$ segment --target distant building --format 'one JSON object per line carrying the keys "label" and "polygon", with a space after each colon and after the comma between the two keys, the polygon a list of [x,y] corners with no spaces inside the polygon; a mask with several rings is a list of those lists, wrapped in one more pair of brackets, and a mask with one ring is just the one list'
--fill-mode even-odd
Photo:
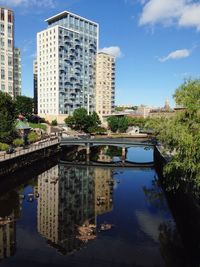
{"label": "distant building", "polygon": [[38,114],[38,71],[37,62],[35,59],[33,62],[33,81],[34,97],[34,114]]}
{"label": "distant building", "polygon": [[101,52],[97,54],[96,67],[96,95],[95,93],[96,99],[96,111],[101,118],[106,115],[107,116],[113,113],[114,112],[115,102],[115,57],[112,56],[108,54]]}
{"label": "distant building", "polygon": [[19,49],[14,50],[14,14],[12,10],[0,6],[0,73],[0,90],[7,93],[11,95],[13,98],[21,94],[21,64],[20,53]]}
{"label": "distant building", "polygon": [[137,114],[144,118],[147,118],[148,117],[151,110],[151,108],[147,106],[142,105],[140,106],[139,106],[137,110]]}
{"label": "distant building", "polygon": [[21,53],[19,48],[14,48],[14,96],[15,98],[20,95],[21,95],[22,86],[21,73],[22,75],[21,70]]}
{"label": "distant building", "polygon": [[8,93],[13,97],[14,97],[14,70],[13,66],[14,60],[14,15],[12,10],[6,8],[0,7],[0,48],[1,52],[0,59],[0,67],[1,71],[0,80],[0,85],[1,91]]}
{"label": "distant building", "polygon": [[64,118],[69,115],[72,115],[75,109],[82,107],[88,109],[88,112],[95,110],[95,62],[98,45],[98,24],[94,22],[67,11],[65,11],[45,20],[48,24],[48,28],[42,31],[37,34],[37,53],[38,75],[38,115],[45,118],[50,121],[55,118],[59,122],[63,122]]}

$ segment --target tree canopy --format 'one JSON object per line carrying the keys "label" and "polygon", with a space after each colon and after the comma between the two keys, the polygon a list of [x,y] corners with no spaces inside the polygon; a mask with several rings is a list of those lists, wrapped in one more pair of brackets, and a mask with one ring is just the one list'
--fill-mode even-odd
{"label": "tree canopy", "polygon": [[70,116],[65,119],[65,121],[66,125],[73,129],[83,131],[88,133],[92,131],[95,131],[95,129],[99,129],[101,122],[97,113],[95,112],[89,115],[87,114],[87,110],[84,108],[79,108],[74,111],[73,116]]}
{"label": "tree canopy", "polygon": [[170,179],[176,180],[178,176],[179,178],[184,180],[186,179],[191,181],[194,180],[200,183],[200,80],[187,80],[175,91],[174,98],[177,104],[182,106],[185,108],[181,111],[176,113],[174,117],[167,119],[160,119],[150,121],[149,126],[154,129],[154,133],[164,146],[167,150],[171,152],[173,156],[171,161],[166,165],[165,172],[169,174]]}
{"label": "tree canopy", "polygon": [[0,140],[3,141],[9,141],[11,136],[13,135],[15,128],[15,123],[16,115],[15,104],[12,99],[10,95],[6,93],[4,93],[0,91]]}
{"label": "tree canopy", "polygon": [[118,132],[122,133],[126,132],[126,129],[127,131],[129,125],[128,118],[126,117],[119,117],[115,116],[111,116],[106,120],[108,121],[108,125],[111,131],[114,132]]}
{"label": "tree canopy", "polygon": [[16,112],[19,114],[17,115],[21,114],[26,117],[27,117],[31,116],[33,108],[33,99],[29,97],[25,96],[17,96],[15,103],[16,103]]}

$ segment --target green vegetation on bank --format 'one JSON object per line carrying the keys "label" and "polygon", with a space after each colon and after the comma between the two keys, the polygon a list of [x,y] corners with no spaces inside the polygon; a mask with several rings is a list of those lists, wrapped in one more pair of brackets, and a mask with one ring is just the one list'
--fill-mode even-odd
{"label": "green vegetation on bank", "polygon": [[173,188],[179,187],[180,180],[187,181],[195,182],[196,185],[200,186],[200,80],[188,80],[183,83],[176,91],[174,95],[175,102],[179,105],[185,108],[183,111],[177,113],[174,117],[166,119],[153,119],[148,122],[147,126],[154,129],[154,134],[157,138],[163,145],[165,149],[172,153],[172,160],[166,165],[165,169],[165,173],[168,178],[173,182]]}
{"label": "green vegetation on bank", "polygon": [[35,123],[33,123],[29,122],[29,126],[34,129],[37,129],[35,128],[41,129],[45,131],[47,130],[47,126],[44,124],[37,123],[39,124]]}

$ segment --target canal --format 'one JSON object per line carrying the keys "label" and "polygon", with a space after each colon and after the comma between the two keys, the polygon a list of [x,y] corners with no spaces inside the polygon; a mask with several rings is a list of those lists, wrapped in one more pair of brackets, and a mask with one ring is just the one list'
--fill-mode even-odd
{"label": "canal", "polygon": [[[91,161],[96,162],[105,162],[104,166],[86,166],[78,164],[78,160],[82,162],[87,158],[84,150],[79,149],[68,152],[64,151],[60,158],[51,160],[35,165],[30,168],[15,174],[0,183],[0,266],[12,267],[17,266],[49,266],[72,266],[77,267],[81,266],[102,267],[119,266],[123,267],[130,266],[144,267],[167,266],[198,266],[195,259],[193,263],[184,246],[176,224],[174,213],[169,207],[168,199],[160,184],[158,174],[154,168],[133,168],[107,167],[106,163],[120,160],[121,152],[120,148],[106,146],[95,148],[91,152]],[[153,162],[153,150],[143,147],[135,147],[126,149],[126,160],[136,162]],[[69,162],[76,160],[77,165],[64,164],[64,160]]]}

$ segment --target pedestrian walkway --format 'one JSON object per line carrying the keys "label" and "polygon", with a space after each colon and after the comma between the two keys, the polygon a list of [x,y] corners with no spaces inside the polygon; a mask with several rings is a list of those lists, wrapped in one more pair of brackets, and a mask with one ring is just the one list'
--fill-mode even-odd
{"label": "pedestrian walkway", "polygon": [[29,148],[23,149],[23,148],[10,154],[5,153],[0,155],[0,162],[1,162],[15,158],[19,157],[20,156],[28,154],[42,149],[50,147],[54,145],[59,144],[59,141],[57,137],[53,140],[49,138],[44,140],[39,141],[37,144],[33,144],[28,147]]}

